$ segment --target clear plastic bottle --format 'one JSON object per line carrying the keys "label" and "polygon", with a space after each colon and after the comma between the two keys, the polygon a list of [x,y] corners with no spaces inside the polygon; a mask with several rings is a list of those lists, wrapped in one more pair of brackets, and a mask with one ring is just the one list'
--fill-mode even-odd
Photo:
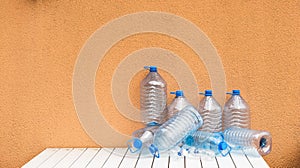
{"label": "clear plastic bottle", "polygon": [[135,153],[140,151],[145,147],[150,147],[150,146],[153,142],[154,133],[155,133],[158,127],[159,126],[151,126],[149,127],[143,128],[136,131],[132,133],[133,138],[128,141],[127,144],[128,148],[130,152]]}
{"label": "clear plastic bottle", "polygon": [[158,125],[163,123],[165,121],[167,113],[167,110],[165,110],[167,102],[167,84],[157,71],[157,68],[154,66],[146,66],[145,69],[149,69],[150,72],[148,74],[142,81],[140,87],[140,107],[142,115],[142,119],[144,123],[148,126]]}
{"label": "clear plastic bottle", "polygon": [[176,96],[168,107],[168,113],[167,117],[168,119],[170,118],[179,111],[183,109],[185,107],[189,105],[191,105],[191,104],[184,95],[184,92],[182,90],[178,90],[175,92],[170,92],[170,94],[175,94]]}
{"label": "clear plastic bottle", "polygon": [[205,93],[201,93],[199,94],[204,94],[205,96],[200,102],[198,106],[198,110],[200,113],[203,119],[203,125],[199,130],[206,132],[221,132],[222,130],[222,108],[212,95],[212,91],[210,90],[205,90]]}
{"label": "clear plastic bottle", "polygon": [[228,94],[232,94],[231,98],[225,103],[223,113],[223,128],[224,130],[230,127],[236,126],[237,127],[246,128],[250,128],[250,110],[248,105],[244,99],[240,96],[240,90],[233,90],[232,93],[228,93]]}
{"label": "clear plastic bottle", "polygon": [[157,157],[159,157],[159,155],[157,155],[158,151],[165,151],[170,149],[174,147],[180,143],[187,136],[194,133],[198,128],[202,126],[203,122],[201,115],[199,113],[193,106],[189,105],[174,115],[167,121],[162,125],[159,127],[154,136],[154,138],[153,143],[149,149],[151,153]]}
{"label": "clear plastic bottle", "polygon": [[257,150],[260,155],[266,155],[270,153],[272,148],[272,138],[270,133],[266,131],[250,130],[250,129],[235,127],[229,127],[231,128],[227,128],[224,132],[224,138],[227,143],[235,149],[253,147]]}
{"label": "clear plastic bottle", "polygon": [[194,153],[199,151],[200,150],[208,150],[213,151],[214,155],[222,154],[220,155],[225,156],[231,151],[231,148],[224,140],[223,134],[219,132],[212,133],[210,132],[197,131],[192,135],[187,136],[184,141],[184,142],[186,145],[195,147],[196,149],[194,152]]}

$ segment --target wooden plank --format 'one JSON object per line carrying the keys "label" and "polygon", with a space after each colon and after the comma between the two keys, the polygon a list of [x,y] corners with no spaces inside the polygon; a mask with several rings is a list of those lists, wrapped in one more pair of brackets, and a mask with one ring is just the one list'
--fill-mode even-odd
{"label": "wooden plank", "polygon": [[185,166],[184,162],[184,158],[183,156],[179,157],[178,155],[178,157],[174,156],[175,157],[170,157],[169,166],[169,168],[184,168]]}
{"label": "wooden plank", "polygon": [[180,157],[175,156],[169,157],[169,153],[161,153],[160,158],[154,158],[149,153],[147,149],[140,155],[137,153],[133,154],[126,149],[128,148],[102,148],[104,149],[96,148],[88,148],[90,149],[82,148],[48,148],[34,158],[22,167],[24,168],[39,167],[43,168],[54,167],[112,167],[129,168],[140,167],[167,168],[167,167],[174,168],[181,167],[179,168],[200,167],[224,167],[228,168],[241,167],[245,168],[250,167],[269,168],[268,164],[264,160],[257,152],[256,150],[250,152],[241,150],[235,150],[225,157],[218,155],[214,158],[210,159],[201,155],[203,158],[198,158],[194,156]]}
{"label": "wooden plank", "polygon": [[55,167],[58,168],[63,168],[71,166],[81,155],[82,154],[83,154],[85,150],[86,152],[86,148],[75,148],[69,153],[67,153],[69,154],[65,156]]}
{"label": "wooden plank", "polygon": [[110,156],[104,165],[103,168],[105,168],[118,167],[123,159],[125,154],[127,151],[127,149],[125,148],[116,148]]}
{"label": "wooden plank", "polygon": [[249,161],[253,167],[264,168],[269,168],[269,166],[268,165],[262,157],[248,157]]}
{"label": "wooden plank", "polygon": [[254,167],[265,168],[269,168],[268,164],[265,161],[260,155],[255,148],[251,148],[253,149],[245,149],[243,150],[248,160],[251,164]]}
{"label": "wooden plank", "polygon": [[148,149],[146,148],[144,148],[141,152],[138,159],[136,166],[136,168],[148,168],[148,167],[150,168],[152,164],[154,158],[153,157],[153,156],[148,153]]}
{"label": "wooden plank", "polygon": [[139,155],[138,151],[137,153],[131,153],[128,149],[119,167],[120,168],[134,168],[137,162]]}
{"label": "wooden plank", "polygon": [[47,148],[38,155],[36,156],[31,160],[23,166],[21,167],[26,168],[38,167],[40,165],[54,154],[60,149],[58,148]]}
{"label": "wooden plank", "polygon": [[73,148],[62,148],[54,154],[48,159],[40,165],[40,167],[45,168],[51,168],[53,167],[61,161],[68,153],[72,151]]}
{"label": "wooden plank", "polygon": [[72,168],[81,167],[86,167],[87,165],[94,157],[98,152],[101,149],[97,148],[89,148],[74,162],[73,163],[71,166]]}
{"label": "wooden plank", "polygon": [[245,155],[242,150],[232,150],[230,154],[231,157],[236,167],[248,168],[252,168],[252,166]]}
{"label": "wooden plank", "polygon": [[216,157],[219,167],[230,168],[235,168],[235,166],[230,156],[231,155],[228,155],[224,157],[220,155],[217,155]]}
{"label": "wooden plank", "polygon": [[196,167],[194,168],[199,168],[203,167],[201,165],[200,157],[187,156],[185,159],[185,164],[186,168],[191,168]]}
{"label": "wooden plank", "polygon": [[202,166],[204,168],[217,168],[219,167],[217,161],[215,157],[211,157],[207,156],[205,157],[201,156],[201,160]]}
{"label": "wooden plank", "polygon": [[160,158],[156,158],[154,159],[152,168],[168,168],[169,164],[168,166],[169,160],[169,154],[166,152],[160,154]]}
{"label": "wooden plank", "polygon": [[86,167],[89,168],[97,168],[102,167],[111,154],[113,152],[114,148],[102,148],[95,156],[88,164]]}

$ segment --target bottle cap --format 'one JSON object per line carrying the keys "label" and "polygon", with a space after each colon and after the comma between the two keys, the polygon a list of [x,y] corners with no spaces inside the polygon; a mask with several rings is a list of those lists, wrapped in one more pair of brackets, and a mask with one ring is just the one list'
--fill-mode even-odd
{"label": "bottle cap", "polygon": [[147,123],[147,127],[156,126],[160,126],[160,124],[156,122],[149,122],[151,123]]}
{"label": "bottle cap", "polygon": [[137,139],[134,139],[133,144],[134,147],[138,149],[141,149],[142,148],[142,144],[143,144],[141,140]]}
{"label": "bottle cap", "polygon": [[232,95],[240,95],[240,90],[232,90]]}
{"label": "bottle cap", "polygon": [[151,144],[149,148],[150,153],[156,157],[159,158],[160,156],[158,150],[158,149],[155,145]]}
{"label": "bottle cap", "polygon": [[177,96],[175,97],[184,96],[184,94],[182,90],[178,90],[175,92],[170,92],[170,94],[175,94]]}
{"label": "bottle cap", "polygon": [[147,69],[151,72],[157,72],[157,67],[155,66],[144,66],[144,69]]}
{"label": "bottle cap", "polygon": [[221,150],[225,150],[227,147],[228,146],[226,142],[220,142],[218,145],[218,149]]}
{"label": "bottle cap", "polygon": [[205,90],[205,96],[212,96],[212,90]]}
{"label": "bottle cap", "polygon": [[150,72],[157,72],[157,67],[155,66],[150,66]]}
{"label": "bottle cap", "polygon": [[189,146],[193,146],[194,142],[194,140],[193,136],[189,135],[189,137],[188,135],[185,141],[185,143]]}

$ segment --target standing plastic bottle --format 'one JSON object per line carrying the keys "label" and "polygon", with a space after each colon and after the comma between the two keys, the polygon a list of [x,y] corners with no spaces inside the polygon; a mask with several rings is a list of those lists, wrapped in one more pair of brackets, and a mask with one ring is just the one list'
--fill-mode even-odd
{"label": "standing plastic bottle", "polygon": [[167,101],[167,84],[157,71],[157,67],[153,66],[146,66],[145,69],[149,69],[150,72],[148,74],[142,81],[140,87],[140,107],[142,115],[142,119],[144,123],[148,126],[158,125],[163,123],[165,121],[166,117],[166,112],[168,111],[165,110]]}
{"label": "standing plastic bottle", "polygon": [[224,140],[223,134],[219,132],[214,133],[208,132],[198,131],[191,135],[187,136],[185,140],[184,141],[186,145],[195,147],[197,149],[193,152],[197,152],[200,149],[213,151],[214,155],[212,157],[215,155],[221,154],[222,156],[226,156],[231,150],[231,148]]}
{"label": "standing plastic bottle", "polygon": [[[212,95],[212,91],[210,90],[205,90],[205,94],[204,92],[205,97],[201,100],[198,107],[198,111],[199,111],[203,119],[203,125],[199,130],[206,132],[221,132],[222,130],[222,108]],[[204,93],[199,93],[202,94]]]}
{"label": "standing plastic bottle", "polygon": [[240,90],[233,90],[232,93],[228,93],[228,94],[232,94],[231,98],[225,103],[223,117],[223,124],[224,130],[230,127],[236,126],[237,127],[246,128],[250,128],[250,112],[249,107],[245,100],[240,96]]}
{"label": "standing plastic bottle", "polygon": [[260,155],[266,155],[270,153],[272,148],[272,138],[270,133],[266,131],[250,130],[250,129],[234,127],[229,127],[231,128],[227,128],[224,132],[224,137],[225,141],[235,149],[253,147],[257,150]]}
{"label": "standing plastic bottle", "polygon": [[189,105],[174,115],[167,121],[162,125],[159,127],[154,136],[153,144],[151,145],[149,149],[152,154],[157,157],[159,157],[159,155],[158,151],[165,151],[170,149],[174,147],[180,143],[187,136],[194,133],[198,128],[202,126],[203,122],[201,115],[199,113],[193,106]]}
{"label": "standing plastic bottle", "polygon": [[184,92],[182,90],[178,90],[175,92],[170,92],[170,94],[175,94],[176,96],[168,107],[167,110],[168,108],[168,113],[167,117],[168,119],[172,117],[175,114],[181,110],[185,107],[189,105],[191,105],[191,104],[184,95]]}
{"label": "standing plastic bottle", "polygon": [[154,133],[155,133],[158,127],[159,126],[152,126],[144,128],[138,130],[134,132],[133,133],[133,138],[128,141],[127,144],[128,148],[130,152],[135,153],[140,151],[145,147],[150,147],[150,146],[153,142]]}

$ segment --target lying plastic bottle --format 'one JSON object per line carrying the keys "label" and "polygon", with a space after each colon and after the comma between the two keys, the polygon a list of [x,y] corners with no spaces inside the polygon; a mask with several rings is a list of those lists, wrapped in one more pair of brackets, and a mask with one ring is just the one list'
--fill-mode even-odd
{"label": "lying plastic bottle", "polygon": [[191,104],[184,95],[184,92],[182,90],[178,90],[175,92],[170,92],[170,94],[174,94],[176,95],[172,102],[171,103],[168,107],[167,110],[168,108],[168,119],[172,117],[175,114],[181,110],[185,107],[189,105],[191,105]]}
{"label": "lying plastic bottle", "polygon": [[200,102],[198,107],[198,111],[199,111],[203,119],[203,125],[199,130],[206,132],[221,132],[222,130],[222,108],[212,95],[212,91],[210,90],[205,90],[205,93],[201,93],[199,94],[204,94],[205,96]]}
{"label": "lying plastic bottle", "polygon": [[224,141],[223,135],[221,132],[215,133],[205,132],[201,131],[197,131],[192,135],[187,136],[184,141],[184,142],[186,145],[195,147],[197,149],[193,152],[197,152],[200,150],[211,150],[216,155],[221,154],[222,156],[226,156],[231,151],[231,147]]}
{"label": "lying plastic bottle", "polygon": [[270,133],[266,131],[250,130],[250,129],[234,127],[229,127],[231,128],[227,128],[224,132],[224,138],[227,143],[235,149],[239,149],[250,148],[252,147],[256,149],[259,154],[264,156],[270,153],[272,148],[272,138]]}
{"label": "lying plastic bottle", "polygon": [[174,147],[180,143],[187,136],[194,133],[198,128],[202,126],[203,122],[202,118],[198,111],[197,111],[193,106],[189,105],[174,115],[167,121],[162,125],[160,126],[154,135],[154,139],[152,144],[149,149],[152,154],[156,157],[159,157],[159,152],[162,151],[162,152],[170,149]]}
{"label": "lying plastic bottle", "polygon": [[225,103],[224,110],[223,122],[224,130],[230,127],[236,126],[237,127],[246,128],[250,128],[250,112],[249,107],[245,100],[240,96],[240,90],[233,90],[232,93],[226,93],[228,94],[232,94],[231,98]]}
{"label": "lying plastic bottle", "polygon": [[140,107],[142,115],[142,119],[144,123],[148,126],[158,125],[163,123],[166,119],[166,115],[167,115],[166,111],[167,99],[167,84],[157,71],[157,67],[153,66],[145,66],[144,68],[149,70],[150,71],[146,77],[142,80],[140,87]]}
{"label": "lying plastic bottle", "polygon": [[127,144],[128,148],[131,153],[135,153],[141,151],[144,147],[148,147],[148,149],[153,142],[154,133],[155,133],[158,127],[159,126],[151,126],[149,127],[143,128],[138,130],[134,132],[133,133],[133,138],[128,141]]}

